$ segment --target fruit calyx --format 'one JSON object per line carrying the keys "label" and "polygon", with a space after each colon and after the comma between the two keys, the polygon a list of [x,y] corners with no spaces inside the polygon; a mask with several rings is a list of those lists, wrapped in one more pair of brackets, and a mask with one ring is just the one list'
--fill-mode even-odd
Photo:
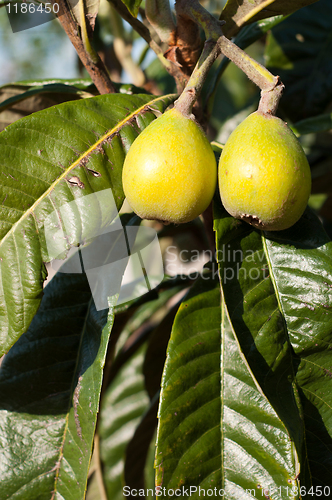
{"label": "fruit calyx", "polygon": [[261,227],[263,230],[265,225],[264,222],[259,219],[260,218],[255,215],[245,214],[241,214],[240,217],[240,219],[247,223],[251,225],[253,225],[258,228]]}

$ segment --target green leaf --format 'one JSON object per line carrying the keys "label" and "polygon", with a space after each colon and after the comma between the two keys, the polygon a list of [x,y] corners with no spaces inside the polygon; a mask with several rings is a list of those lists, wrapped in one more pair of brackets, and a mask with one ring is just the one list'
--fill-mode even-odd
{"label": "green leaf", "polygon": [[100,424],[98,428],[100,439],[101,458],[103,463],[104,476],[104,480],[109,498],[113,500],[123,500],[123,476],[126,450],[127,446],[134,434],[144,412],[149,405],[149,398],[144,386],[144,378],[142,372],[142,368],[146,346],[146,343],[128,361],[121,369],[108,388],[105,394],[101,405]]}
{"label": "green leaf", "polygon": [[[216,265],[210,270],[206,269],[182,303],[176,316],[168,349],[160,399],[159,422],[156,456],[156,484],[162,488],[164,498],[171,498],[172,494],[166,491],[170,489],[179,489],[183,498],[190,492],[192,498],[201,498],[205,489],[205,496],[221,497],[234,500],[265,497],[269,492],[274,500],[286,498],[298,499],[300,495],[286,494],[296,473],[297,459],[293,444],[285,426],[261,390],[234,336],[233,330],[221,305],[220,286]],[[284,388],[280,386],[279,390],[285,396]]]}
{"label": "green leaf", "polygon": [[27,90],[26,88],[19,85],[13,85],[0,88],[1,101],[0,108],[0,113],[18,103],[37,95],[44,94],[51,94],[44,97],[48,98],[48,105],[43,102],[47,100],[38,99],[30,100],[29,104],[31,112],[35,112],[50,106],[78,98],[89,97],[93,97],[93,94],[82,90],[72,86],[54,83],[46,85],[32,87]]}
{"label": "green leaf", "polygon": [[[302,410],[295,381],[296,364],[283,317],[279,309],[265,254],[262,235],[247,224],[234,219],[216,207],[215,227],[217,240],[217,255],[222,288],[229,317],[242,353],[254,377],[285,427],[294,446],[293,457],[294,463],[299,462],[301,473],[301,484],[310,486],[310,479],[307,468]],[[277,485],[283,488],[289,485],[284,474]]]}
{"label": "green leaf", "polygon": [[[221,487],[221,446],[220,423],[221,408],[220,391],[220,295],[218,278],[210,269],[206,269],[203,277],[199,278],[180,307],[176,316],[167,352],[167,358],[162,383],[159,412],[159,420],[155,466],[156,470],[156,486],[169,489],[196,487],[208,488]],[[190,498],[197,498],[193,494]]]}
{"label": "green leaf", "polygon": [[113,321],[113,306],[107,316],[107,310],[97,313],[92,300],[88,282],[84,274],[71,274],[58,273],[46,287],[42,303],[28,330],[3,359],[0,371],[0,432],[2,447],[0,458],[0,498],[18,500],[44,500],[53,498],[71,500],[84,500],[101,387],[103,365]]}
{"label": "green leaf", "polygon": [[278,74],[285,85],[285,90],[280,105],[285,114],[294,122],[322,113],[326,111],[326,107],[332,100],[332,60],[331,56],[332,44],[332,3],[328,0],[320,0],[313,5],[300,10],[278,26],[274,27],[268,37],[266,49],[266,65],[274,74]]}
{"label": "green leaf", "polygon": [[[167,304],[182,288],[176,287],[171,289],[160,292],[159,297],[156,291],[157,297],[149,301],[138,307],[120,314],[116,314],[116,318],[114,332],[121,328],[121,334],[119,339],[116,344],[115,354],[115,358],[110,369],[105,383],[108,385],[117,374],[122,367],[127,362],[146,340],[155,329],[159,330],[159,323],[163,324],[164,318],[168,311],[169,307]],[[149,292],[142,299],[149,298]],[[165,334],[164,326],[161,331]]]}
{"label": "green leaf", "polygon": [[296,122],[295,124],[290,126],[293,132],[298,136],[325,131],[332,129],[332,113],[327,113],[325,114],[317,115],[317,116]]}
{"label": "green leaf", "polygon": [[[111,223],[122,204],[124,197],[121,178],[123,161],[130,146],[137,136],[155,117],[154,112],[163,112],[175,96],[167,96],[155,98],[147,95],[130,96],[117,94],[100,96],[75,102],[65,103],[24,118],[6,128],[0,135],[0,163],[2,167],[0,182],[1,217],[0,224],[0,353],[5,353],[27,329],[40,304],[45,273],[44,264],[55,257],[64,258],[71,247],[96,236],[97,229],[102,230]],[[69,211],[69,221],[62,213],[63,207]],[[47,243],[47,228],[53,236]],[[85,202],[84,197],[91,194],[95,196]],[[52,217],[60,219],[55,226]],[[49,243],[55,238],[54,249]]]}
{"label": "green leaf", "polygon": [[51,78],[42,78],[44,79],[24,80],[5,84],[0,87],[1,92],[5,92],[11,90],[19,92],[21,90],[26,91],[32,88],[37,87],[43,88],[44,86],[51,85],[59,85],[58,89],[60,92],[65,90],[68,87],[74,87],[81,90],[93,93],[98,92],[95,86],[90,78],[75,78],[69,79]]}
{"label": "green leaf", "polygon": [[[32,113],[65,102],[83,98],[92,97],[99,94],[95,86],[90,79],[71,79],[67,80],[55,79],[50,80],[25,81],[3,85],[0,89],[0,131],[15,121]],[[139,89],[133,85],[113,83],[118,92],[122,93],[133,94],[144,93],[144,89]]]}
{"label": "green leaf", "polygon": [[235,499],[252,498],[274,498],[272,500],[297,499],[300,495],[291,493],[291,487],[297,483],[291,483],[297,473],[296,456],[286,428],[260,389],[240,351],[224,308],[222,323],[222,425],[223,447],[223,465],[225,498]]}
{"label": "green leaf", "polygon": [[139,8],[142,2],[142,0],[122,0],[122,1],[126,6],[130,13],[135,17],[137,17],[139,10]]}
{"label": "green leaf", "polygon": [[16,82],[12,82],[1,86],[0,89],[4,89],[14,87],[16,86],[28,89],[32,87],[46,85],[51,84],[55,84],[73,86],[78,88],[82,90],[91,91],[97,91],[95,86],[90,78],[41,78],[43,79],[23,80]]}
{"label": "green leaf", "polygon": [[252,23],[242,28],[241,30],[235,38],[234,43],[244,50],[253,43],[263,37],[266,33],[279,24],[287,18],[287,16],[281,15],[277,15],[269,18],[260,20]]}
{"label": "green leaf", "polygon": [[29,88],[27,85],[15,84],[6,85],[0,88],[0,131],[4,130],[6,127],[15,121],[32,113],[60,103],[78,99],[93,95],[85,91],[70,85],[55,83],[49,83],[51,84],[31,85]]}
{"label": "green leaf", "polygon": [[[149,406],[143,416],[139,424],[136,429],[134,434],[126,449],[126,453],[124,475],[125,484],[130,487],[131,490],[134,489],[146,491],[145,472],[145,468],[147,464],[147,460],[152,439],[154,437],[157,426],[157,414],[159,399],[159,390],[152,399]],[[151,470],[154,470],[153,465]],[[147,499],[149,496],[147,493]]]}
{"label": "green leaf", "polygon": [[280,306],[286,322],[290,341],[296,357],[296,380],[300,388],[300,395],[304,414],[308,457],[312,474],[314,486],[331,486],[332,448],[332,381],[331,360],[332,338],[332,303],[331,299],[332,277],[332,243],[315,215],[308,210],[300,221],[289,230],[278,233],[269,233],[264,242],[274,284]]}
{"label": "green leaf", "polygon": [[143,367],[143,372],[145,379],[145,385],[151,400],[160,389],[161,379],[165,362],[167,347],[171,332],[174,319],[180,304],[178,303],[172,307],[160,323],[153,331],[149,340],[144,362]]}
{"label": "green leaf", "polygon": [[223,29],[224,34],[229,38],[237,34],[242,27],[243,26],[249,23],[274,16],[281,15],[288,15],[305,6],[318,1],[319,0],[292,0],[290,3],[289,0],[244,0],[240,2],[237,0],[228,0],[222,12],[221,17],[222,20],[226,21],[226,25]]}

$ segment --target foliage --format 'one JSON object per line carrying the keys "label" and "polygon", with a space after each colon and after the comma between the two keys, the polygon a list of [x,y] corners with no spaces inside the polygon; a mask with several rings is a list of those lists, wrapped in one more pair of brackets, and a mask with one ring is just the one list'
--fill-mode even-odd
{"label": "foliage", "polygon": [[[8,83],[0,88],[0,356],[0,500],[118,500],[125,498],[201,497],[200,487],[209,496],[228,500],[332,498],[332,304],[331,103],[332,33],[330,0],[281,0],[205,1],[201,4],[215,17],[226,21],[223,33],[248,54],[267,66],[286,86],[277,111],[298,136],[307,155],[312,172],[313,192],[304,215],[291,229],[265,233],[227,214],[216,191],[212,206],[200,218],[179,226],[144,221],[133,215],[123,196],[122,165],[132,143],[148,125],[171,107],[188,83],[203,92],[192,110],[219,158],[223,143],[238,124],[258,106],[259,92],[244,74],[240,56],[236,66],[224,57],[212,61],[206,45],[200,63],[200,76],[194,68],[203,48],[203,36],[211,29],[197,3],[178,0],[171,16],[167,0],[117,0],[71,3],[61,0],[63,11],[59,21],[74,46],[87,73],[77,79],[45,79]],[[152,286],[139,282],[139,293],[125,296],[123,256],[116,246],[125,233],[127,250],[140,231],[157,235],[166,275]],[[104,306],[98,306],[89,271],[94,268],[107,227],[114,230],[115,240],[108,240],[104,264],[117,268],[113,284],[104,279],[101,294]],[[150,276],[148,262],[144,262],[142,274]],[[46,231],[51,231],[55,247],[50,246]],[[184,3],[192,7],[193,16],[185,10]],[[142,260],[144,247],[135,247]]]}

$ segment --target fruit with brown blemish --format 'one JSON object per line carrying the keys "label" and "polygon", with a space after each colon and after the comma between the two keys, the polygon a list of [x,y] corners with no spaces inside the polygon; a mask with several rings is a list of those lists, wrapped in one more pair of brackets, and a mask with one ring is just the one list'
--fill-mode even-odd
{"label": "fruit with brown blemish", "polygon": [[219,187],[221,199],[226,210],[233,216],[243,220],[260,229],[267,230],[282,230],[290,227],[297,222],[305,210],[311,190],[311,179],[310,168],[304,152],[298,140],[285,122],[274,116],[262,113],[257,111],[246,118],[232,133],[226,143],[219,161]]}

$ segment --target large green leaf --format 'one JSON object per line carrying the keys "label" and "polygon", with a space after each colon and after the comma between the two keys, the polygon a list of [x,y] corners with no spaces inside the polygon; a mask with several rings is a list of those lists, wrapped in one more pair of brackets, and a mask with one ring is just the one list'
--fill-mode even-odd
{"label": "large green leaf", "polygon": [[[220,324],[221,320],[219,283],[211,269],[205,269],[204,278],[199,278],[186,298],[182,302],[175,319],[167,352],[167,358],[163,376],[160,400],[158,433],[155,465],[156,469],[156,485],[162,488],[171,489],[200,487],[207,489],[216,487],[221,489],[221,445],[220,422],[221,408],[220,387]],[[191,498],[199,497],[192,493]]]}
{"label": "large green leaf", "polygon": [[269,276],[268,267],[260,233],[247,224],[232,218],[226,213],[216,208],[215,229],[217,233],[217,255],[225,302],[231,323],[244,356],[255,378],[280,418],[284,423],[294,444],[303,475],[301,479],[306,483],[309,479],[306,475],[306,459],[304,445],[304,425],[301,416],[301,408],[297,401],[297,391],[294,381],[295,376],[291,348],[283,318],[279,309],[272,282]]}
{"label": "large green leaf", "polygon": [[228,0],[221,14],[221,19],[226,21],[226,25],[223,29],[224,33],[227,37],[231,37],[237,34],[241,27],[249,23],[262,19],[278,15],[288,15],[305,6],[318,1],[319,0],[292,0],[291,2],[288,0],[244,0],[240,2],[237,0]]}
{"label": "large green leaf", "polygon": [[259,388],[240,352],[238,343],[235,339],[230,323],[224,310],[222,322],[222,344],[223,348],[222,357],[222,418],[224,491],[226,499],[273,498],[273,500],[298,499],[300,495],[291,493],[291,487],[297,483],[293,481],[297,473],[297,458],[293,448],[293,444],[284,425],[264,395]]}
{"label": "large green leaf", "polygon": [[331,56],[332,44],[332,5],[330,0],[320,0],[315,4],[302,9],[274,28],[268,37],[266,49],[266,65],[274,74],[278,74],[285,85],[285,90],[280,105],[286,115],[293,121],[301,120],[325,111],[327,106],[332,101],[332,60]]}
{"label": "large green leaf", "polygon": [[[155,117],[154,111],[162,112],[175,96],[155,97],[145,95],[117,95],[100,96],[76,102],[65,103],[24,118],[6,128],[0,135],[0,161],[2,172],[0,183],[1,214],[0,227],[0,353],[5,353],[28,327],[40,303],[45,272],[44,264],[59,255],[64,259],[70,248],[90,239],[105,229],[113,220],[124,199],[121,176],[123,162],[127,151],[137,136]],[[52,237],[47,240],[45,230],[48,229]]]}
{"label": "large green leaf", "polygon": [[83,80],[48,80],[20,82],[7,84],[0,87],[0,131],[15,121],[32,113],[60,103],[87,97],[99,94],[90,80]]}
{"label": "large green leaf", "polygon": [[332,454],[331,425],[330,409],[332,404],[328,361],[331,342],[331,316],[328,296],[331,279],[331,245],[317,218],[308,211],[297,224],[288,231],[269,233],[261,233],[221,212],[217,216],[216,226],[219,245],[218,252],[223,290],[229,316],[243,354],[260,386],[284,424],[296,448],[301,471],[300,484],[305,487],[330,485],[330,470]]}
{"label": "large green leaf", "polygon": [[[286,428],[262,392],[239,347],[221,302],[220,287],[217,270],[215,265],[210,271],[205,270],[180,307],[174,322],[163,379],[159,413],[159,423],[156,456],[156,484],[161,487],[165,498],[173,496],[169,489],[180,490],[183,499],[189,491],[192,498],[201,498],[205,489],[205,496],[222,497],[233,500],[266,497],[270,493],[273,500],[286,498],[287,490],[296,474],[297,458],[293,445]],[[300,497],[290,493],[289,498]]]}
{"label": "large green leaf", "polygon": [[[46,79],[34,81],[23,81],[7,84],[0,87],[0,131],[15,121],[32,113],[65,102],[94,96],[99,94],[95,86],[90,79],[85,79]],[[112,83],[119,93],[136,94],[145,93],[144,89],[140,89],[131,84]]]}
{"label": "large green leaf", "polygon": [[289,230],[278,233],[269,234],[264,243],[279,303],[286,322],[289,336],[296,358],[297,369],[296,376],[305,418],[307,449],[314,486],[331,486],[331,492],[327,497],[332,499],[332,483],[331,479],[332,457],[332,379],[331,360],[332,338],[332,243],[314,214],[308,211],[298,224]]}
{"label": "large green leaf", "polygon": [[0,498],[16,500],[48,500],[52,499],[84,500],[87,477],[91,454],[102,379],[102,371],[113,320],[113,308],[97,313],[92,300],[88,282],[84,274],[71,274],[58,273],[46,288],[40,309],[26,332],[4,358],[0,371],[0,438],[1,442],[0,465]]}
{"label": "large green leaf", "polygon": [[113,500],[123,500],[123,477],[126,449],[140,422],[142,415],[149,405],[149,398],[144,386],[144,378],[142,372],[142,368],[146,347],[146,343],[133,355],[121,369],[108,388],[103,399],[101,407],[100,424],[98,428],[100,439],[100,447],[104,473],[104,481],[109,498]]}

